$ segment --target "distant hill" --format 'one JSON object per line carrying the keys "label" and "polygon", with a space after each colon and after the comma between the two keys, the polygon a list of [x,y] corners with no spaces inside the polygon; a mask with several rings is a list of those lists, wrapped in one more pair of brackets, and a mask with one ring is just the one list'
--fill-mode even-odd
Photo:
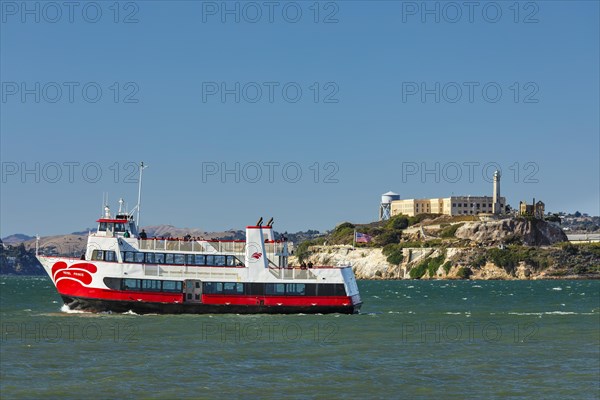
{"label": "distant hill", "polygon": [[18,233],[2,238],[2,242],[6,244],[18,244],[35,238],[35,237],[27,235]]}

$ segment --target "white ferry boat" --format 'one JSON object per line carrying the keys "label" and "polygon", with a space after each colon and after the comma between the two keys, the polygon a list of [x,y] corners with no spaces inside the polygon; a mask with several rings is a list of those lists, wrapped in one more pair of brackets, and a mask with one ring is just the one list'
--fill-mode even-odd
{"label": "white ferry boat", "polygon": [[36,250],[36,255],[53,282],[66,305],[74,310],[153,313],[357,313],[362,303],[354,274],[350,266],[289,266],[288,240],[275,238],[271,220],[264,226],[261,218],[256,225],[246,226],[246,240],[203,240],[199,238],[148,238],[144,231],[139,232],[133,213],[118,212],[113,218],[109,207],[105,206],[103,215],[98,221],[97,231],[89,234],[85,254],[80,258],[42,255]]}

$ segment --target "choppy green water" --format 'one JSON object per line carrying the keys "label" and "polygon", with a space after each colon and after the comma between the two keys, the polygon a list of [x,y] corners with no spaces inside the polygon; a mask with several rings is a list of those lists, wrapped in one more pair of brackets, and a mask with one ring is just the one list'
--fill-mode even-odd
{"label": "choppy green water", "polygon": [[1,373],[0,398],[187,398],[408,398],[438,398],[449,399],[482,398],[597,399],[600,395],[600,281],[405,281],[359,282],[364,303],[362,315],[317,315],[267,316],[208,315],[188,316],[90,314],[61,312],[60,300],[48,278],[1,277],[0,282],[2,335],[0,351]]}

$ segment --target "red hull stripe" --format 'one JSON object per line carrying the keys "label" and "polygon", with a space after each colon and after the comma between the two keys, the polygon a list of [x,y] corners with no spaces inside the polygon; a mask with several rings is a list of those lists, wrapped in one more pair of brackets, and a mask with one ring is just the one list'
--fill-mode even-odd
{"label": "red hull stripe", "polygon": [[[262,305],[274,307],[281,306],[348,306],[352,305],[351,297],[343,296],[263,296],[241,295],[212,295],[204,294],[202,297],[202,304],[221,305],[260,305],[262,300]],[[133,301],[157,303],[180,303],[184,302],[184,293],[160,293],[125,291],[93,288],[86,287],[77,281],[66,279],[61,279],[57,284],[57,289],[62,296],[76,297],[93,299],[123,301]]]}
{"label": "red hull stripe", "polygon": [[144,292],[144,293],[129,291],[118,291],[107,289],[102,289],[86,287],[77,281],[63,279],[57,282],[57,289],[60,294],[65,296],[89,298],[107,300],[136,301],[164,303],[181,303],[183,300],[183,293],[154,293]]}
{"label": "red hull stripe", "polygon": [[234,296],[222,295],[203,295],[202,298],[204,304],[237,305],[256,305],[263,301],[264,306],[347,306],[352,305],[352,301],[350,297],[342,296],[263,296],[241,295]]}

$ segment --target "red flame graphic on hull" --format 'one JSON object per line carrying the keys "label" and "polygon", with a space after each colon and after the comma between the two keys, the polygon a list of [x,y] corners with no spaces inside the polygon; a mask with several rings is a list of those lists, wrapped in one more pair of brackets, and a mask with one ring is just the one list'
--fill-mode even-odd
{"label": "red flame graphic on hull", "polygon": [[259,259],[261,258],[262,254],[263,253],[258,252],[254,252],[256,253],[253,253],[251,257],[258,260]]}
{"label": "red flame graphic on hull", "polygon": [[97,272],[97,267],[90,263],[78,263],[68,266],[65,262],[61,261],[55,263],[52,268],[52,278],[60,292],[59,281],[68,280],[74,281],[82,285],[89,285],[92,281],[92,274]]}

